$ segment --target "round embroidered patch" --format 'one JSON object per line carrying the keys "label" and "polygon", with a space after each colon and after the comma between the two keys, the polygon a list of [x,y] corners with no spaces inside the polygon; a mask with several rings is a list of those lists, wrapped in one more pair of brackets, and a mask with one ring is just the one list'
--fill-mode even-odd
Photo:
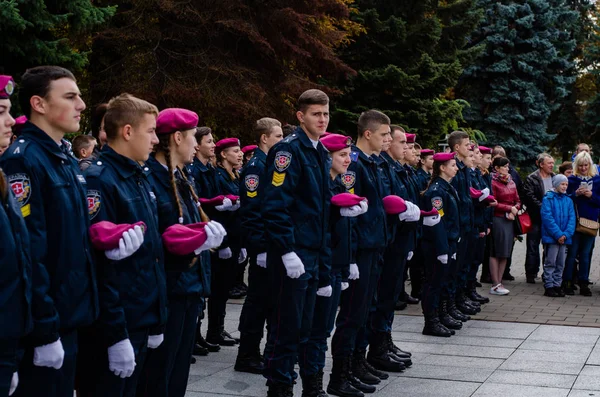
{"label": "round embroidered patch", "polygon": [[25,174],[20,173],[8,176],[8,182],[20,206],[22,207],[27,204],[30,198],[31,194],[31,187],[30,178]]}
{"label": "round embroidered patch", "polygon": [[344,174],[341,175],[341,179],[342,183],[347,190],[348,190],[354,187],[356,179],[356,175],[354,171],[349,171]]}
{"label": "round embroidered patch", "polygon": [[101,201],[101,195],[99,191],[95,190],[87,190],[87,198],[88,212],[90,220],[94,218],[98,213],[100,209]]}
{"label": "round embroidered patch", "polygon": [[252,192],[256,191],[259,185],[259,176],[255,174],[250,174],[245,177],[245,185],[248,191]]}
{"label": "round embroidered patch", "polygon": [[288,152],[282,151],[276,153],[275,158],[274,164],[276,169],[278,172],[282,172],[286,170],[290,165],[291,164],[292,154]]}
{"label": "round embroidered patch", "polygon": [[443,201],[441,197],[437,196],[437,197],[432,198],[431,202],[433,207],[439,210],[443,208]]}

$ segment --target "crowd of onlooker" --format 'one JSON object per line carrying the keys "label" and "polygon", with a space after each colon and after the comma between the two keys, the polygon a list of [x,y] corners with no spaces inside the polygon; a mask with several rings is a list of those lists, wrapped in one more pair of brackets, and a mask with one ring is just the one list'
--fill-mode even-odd
{"label": "crowd of onlooker", "polygon": [[[493,269],[492,274],[498,270],[498,263],[503,269],[503,280],[515,280],[510,272],[512,251],[499,257],[494,255],[494,246],[505,244],[507,237],[511,239],[513,248],[515,241],[521,239],[520,235],[526,235],[526,246],[525,271],[527,283],[535,284],[541,274],[546,296],[557,297],[574,294],[577,289],[582,296],[591,296],[590,281],[591,259],[599,227],[600,205],[600,166],[594,163],[589,144],[582,143],[577,146],[571,160],[557,166],[554,158],[548,153],[539,154],[536,161],[537,169],[522,180],[514,168],[495,158],[505,158],[505,151],[500,147],[494,147],[492,171],[501,178],[494,178],[493,193],[500,205],[511,205],[505,213],[507,219],[494,219],[491,236],[491,253],[485,256],[490,261],[489,268]],[[491,282],[494,286],[498,281],[491,277],[487,266],[483,266],[481,282]],[[498,198],[504,198],[510,202],[504,203]]]}

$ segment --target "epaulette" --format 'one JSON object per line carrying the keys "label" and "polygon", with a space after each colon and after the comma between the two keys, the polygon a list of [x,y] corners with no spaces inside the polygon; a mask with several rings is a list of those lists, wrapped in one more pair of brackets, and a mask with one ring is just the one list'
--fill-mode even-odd
{"label": "epaulette", "polygon": [[31,142],[28,140],[22,138],[18,138],[7,150],[7,154],[8,153],[11,155],[23,155]]}
{"label": "epaulette", "polygon": [[281,142],[285,143],[289,143],[297,139],[298,139],[298,135],[295,133],[293,133],[284,138]]}
{"label": "epaulette", "polygon": [[147,177],[152,173],[151,168],[146,165],[145,165],[141,167],[142,169],[143,174]]}
{"label": "epaulette", "polygon": [[99,177],[101,174],[106,168],[103,163],[102,160],[99,159],[95,161],[85,170],[85,177]]}
{"label": "epaulette", "polygon": [[356,151],[352,151],[350,154],[351,161],[353,162],[357,162],[359,157],[359,153]]}

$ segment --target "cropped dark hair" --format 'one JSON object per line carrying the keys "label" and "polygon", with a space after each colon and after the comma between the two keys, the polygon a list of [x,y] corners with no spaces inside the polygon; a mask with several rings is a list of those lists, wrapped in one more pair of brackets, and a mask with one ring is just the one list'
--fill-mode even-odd
{"label": "cropped dark hair", "polygon": [[305,112],[308,107],[312,105],[325,105],[329,104],[329,98],[326,93],[320,90],[316,89],[309,89],[300,95],[297,102],[297,109],[302,112]]}
{"label": "cropped dark hair", "polygon": [[510,164],[510,161],[505,157],[497,157],[493,160],[492,165],[492,167],[502,167]]}
{"label": "cropped dark hair", "polygon": [[377,128],[381,125],[390,125],[391,122],[388,116],[381,112],[377,110],[369,110],[362,113],[361,114],[358,121],[358,137],[362,137],[365,131],[369,130],[371,131]]}
{"label": "cropped dark hair", "polygon": [[31,117],[31,110],[30,99],[34,96],[38,96],[45,98],[48,94],[52,82],[63,78],[68,78],[76,82],[76,80],[72,72],[64,68],[57,66],[40,66],[32,68],[26,70],[22,77],[19,87],[19,103],[24,114],[26,116],[30,119]]}
{"label": "cropped dark hair", "polygon": [[466,132],[462,131],[453,131],[448,138],[448,147],[449,145],[451,151],[454,151],[454,148],[456,144],[460,144],[463,139],[470,139],[468,134]]}

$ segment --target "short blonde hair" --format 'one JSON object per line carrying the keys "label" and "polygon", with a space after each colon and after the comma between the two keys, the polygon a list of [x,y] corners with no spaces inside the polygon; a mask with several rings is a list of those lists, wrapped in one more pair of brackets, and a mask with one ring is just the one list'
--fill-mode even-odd
{"label": "short blonde hair", "polygon": [[266,117],[258,120],[256,122],[254,130],[254,134],[256,142],[260,142],[260,139],[263,134],[270,136],[274,127],[282,127],[281,122],[272,118]]}
{"label": "short blonde hair", "polygon": [[156,106],[146,101],[126,93],[113,98],[109,101],[106,113],[104,117],[104,128],[108,141],[117,138],[118,130],[128,124],[133,126],[137,126],[145,114],[151,114],[157,117],[159,112]]}
{"label": "short blonde hair", "polygon": [[[595,165],[589,153],[585,152],[580,152],[575,158],[573,163],[573,167],[574,175],[579,176],[589,177],[596,176],[598,173],[597,167]],[[583,175],[579,174],[579,166],[585,163],[589,163],[589,168],[588,175]]]}

